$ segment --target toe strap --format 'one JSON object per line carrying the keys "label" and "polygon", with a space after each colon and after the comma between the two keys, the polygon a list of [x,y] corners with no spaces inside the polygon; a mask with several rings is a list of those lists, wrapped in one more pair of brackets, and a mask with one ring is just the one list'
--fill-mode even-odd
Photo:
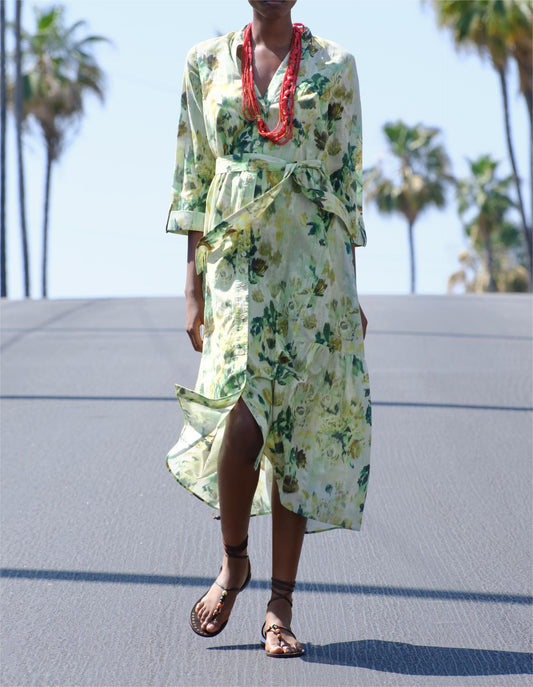
{"label": "toe strap", "polygon": [[221,612],[227,596],[227,592],[232,590],[229,590],[222,588],[222,593],[216,606],[213,612],[209,622],[213,622]]}
{"label": "toe strap", "polygon": [[265,624],[263,625],[262,634],[263,637],[266,641],[266,636],[269,632],[273,632],[278,638],[281,644],[281,633],[282,631],[289,634],[296,639],[295,635],[290,629],[283,626],[280,626],[276,624],[271,624],[267,629]]}

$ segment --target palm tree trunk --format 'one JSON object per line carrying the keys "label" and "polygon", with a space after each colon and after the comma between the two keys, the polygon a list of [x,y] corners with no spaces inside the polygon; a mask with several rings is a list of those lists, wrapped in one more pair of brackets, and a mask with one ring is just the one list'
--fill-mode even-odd
{"label": "palm tree trunk", "polygon": [[521,186],[514,153],[514,147],[512,142],[510,122],[505,66],[497,66],[497,70],[499,75],[503,101],[505,126],[507,145],[512,168],[513,176],[516,188],[518,200],[519,210],[521,217],[524,241],[526,246],[528,259],[528,266],[530,277],[530,283],[533,272],[533,248],[531,232],[531,228],[527,223],[521,189]]}
{"label": "palm tree trunk", "polygon": [[42,258],[42,298],[45,299],[48,297],[48,281],[47,277],[48,263],[48,250],[49,206],[51,182],[51,176],[53,160],[53,154],[51,146],[47,143],[46,150],[46,166],[45,185],[44,200],[43,223],[43,235]]}
{"label": "palm tree trunk", "polygon": [[15,52],[16,60],[15,93],[15,110],[18,170],[19,201],[22,247],[23,259],[24,281],[24,291],[26,299],[30,297],[30,275],[27,230],[26,221],[23,152],[22,131],[23,109],[21,38],[21,22],[22,0],[16,0],[16,13],[15,30],[16,48]]}
{"label": "palm tree trunk", "polygon": [[408,239],[409,243],[410,265],[410,293],[414,294],[416,290],[416,277],[415,264],[414,241],[414,222],[409,220],[408,225]]}
{"label": "palm tree trunk", "polygon": [[[527,110],[529,114],[529,200],[530,204],[529,213],[531,220],[529,224],[529,241],[531,245],[533,242],[533,238],[531,234],[533,227],[533,109],[531,99],[531,90],[526,96]],[[533,290],[533,263],[529,274],[529,291]]]}
{"label": "palm tree trunk", "polygon": [[0,0],[0,298],[7,298],[6,229],[6,115],[7,99],[6,76],[6,48],[5,44],[6,30],[5,7],[5,0]]}
{"label": "palm tree trunk", "polygon": [[489,274],[489,292],[493,293],[498,291],[495,276],[495,269],[493,249],[491,240],[489,232],[484,232],[484,237],[485,245],[487,253],[487,267]]}
{"label": "palm tree trunk", "polygon": [[[529,226],[529,230],[530,242],[533,242],[532,236],[533,214],[533,89],[530,79],[526,79],[527,87],[522,91],[525,99],[527,108],[530,128],[530,216],[531,220]],[[533,289],[533,273],[531,273],[530,288]]]}

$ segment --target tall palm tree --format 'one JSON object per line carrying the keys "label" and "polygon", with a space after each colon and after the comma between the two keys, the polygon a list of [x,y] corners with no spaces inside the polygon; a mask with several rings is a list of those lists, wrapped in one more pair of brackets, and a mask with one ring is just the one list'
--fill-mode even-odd
{"label": "tall palm tree", "polygon": [[456,46],[465,48],[475,47],[482,58],[489,58],[498,75],[503,103],[506,139],[522,224],[523,239],[527,250],[529,271],[533,275],[533,242],[531,222],[527,222],[518,169],[515,156],[510,122],[507,77],[508,60],[511,56],[516,60],[519,72],[521,90],[524,95],[529,114],[530,126],[530,174],[531,194],[533,200],[533,117],[531,101],[532,95],[532,66],[531,62],[533,37],[532,31],[533,15],[533,4],[527,0],[470,0],[466,3],[462,0],[432,0],[438,24],[452,30]]}
{"label": "tall palm tree", "polygon": [[518,228],[507,217],[509,211],[517,207],[509,195],[509,188],[513,182],[513,177],[498,178],[496,172],[499,163],[486,154],[475,160],[469,160],[470,176],[457,182],[457,195],[459,212],[466,233],[470,238],[472,247],[481,257],[481,266],[488,275],[488,290],[492,292],[500,290],[498,283],[502,284],[502,274],[508,267],[510,254],[516,252],[517,244],[520,245]]}
{"label": "tall palm tree", "polygon": [[414,226],[423,211],[432,206],[444,207],[446,200],[446,186],[451,180],[449,159],[442,145],[436,140],[440,133],[439,128],[429,128],[420,124],[410,127],[401,121],[394,123],[386,123],[383,128],[387,141],[390,155],[396,164],[397,168],[392,178],[386,176],[381,163],[370,169],[365,171],[365,185],[367,201],[375,202],[380,212],[401,214],[407,222],[410,263],[410,293],[416,293],[416,276],[414,238]]}
{"label": "tall palm tree", "polygon": [[23,100],[22,53],[21,41],[22,37],[21,21],[22,5],[22,0],[15,0],[15,71],[14,106],[16,129],[19,198],[19,207],[24,275],[24,291],[26,299],[30,297],[30,266],[28,246],[28,236],[26,218],[25,187],[24,172],[23,143],[22,127],[24,115]]}
{"label": "tall palm tree", "polygon": [[0,0],[0,297],[7,297],[6,249],[6,177],[5,173],[6,165],[6,118],[7,96],[6,59],[6,27],[5,0]]}
{"label": "tall palm tree", "polygon": [[47,298],[48,253],[49,237],[49,213],[52,171],[64,148],[67,132],[79,123],[84,112],[84,99],[89,92],[95,94],[104,101],[104,73],[95,60],[91,49],[94,44],[109,40],[101,36],[92,35],[77,37],[86,22],[77,20],[71,27],[64,24],[64,7],[56,6],[44,11],[36,8],[36,30],[34,34],[23,33],[27,69],[23,75],[25,98],[25,114],[33,116],[38,123],[44,140],[46,152],[46,164],[43,221],[42,278],[42,297]]}

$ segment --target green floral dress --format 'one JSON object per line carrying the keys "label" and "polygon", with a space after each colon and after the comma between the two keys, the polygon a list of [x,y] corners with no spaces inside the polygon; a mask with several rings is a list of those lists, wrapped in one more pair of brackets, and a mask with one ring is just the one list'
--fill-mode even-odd
{"label": "green floral dress", "polygon": [[[239,48],[244,29],[196,45],[188,54],[185,71],[172,198],[166,231],[184,235],[190,230],[204,232],[196,253],[197,271],[202,273],[205,299],[204,347],[195,391],[175,386],[186,421],[181,436],[167,458],[168,468],[182,485],[213,507],[218,508],[217,459],[228,414],[241,396],[261,428],[264,444],[255,464],[262,468],[251,514],[270,513],[270,485],[276,479],[283,506],[308,518],[307,532],[339,527],[360,530],[369,474],[371,411],[368,373],[365,361],[361,321],[351,252],[352,244],[363,246],[366,242],[362,213],[360,95],[354,58],[341,47],[304,31],[295,101],[293,137],[281,147],[260,136],[254,123],[243,118]],[[255,88],[270,129],[278,121],[279,93],[288,58],[284,58],[263,98]]]}

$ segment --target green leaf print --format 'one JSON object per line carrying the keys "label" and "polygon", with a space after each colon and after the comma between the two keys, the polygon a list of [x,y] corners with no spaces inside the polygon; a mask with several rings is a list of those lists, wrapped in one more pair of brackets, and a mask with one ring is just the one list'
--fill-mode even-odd
{"label": "green leaf print", "polygon": [[343,156],[343,166],[345,169],[354,172],[354,159],[356,150],[356,146],[350,143],[348,143],[346,152]]}
{"label": "green leaf print", "polygon": [[263,317],[254,317],[251,323],[250,328],[252,336],[256,337],[266,329],[270,329],[274,333],[276,330],[277,312],[272,301],[264,308]]}
{"label": "green leaf print", "polygon": [[358,480],[358,485],[362,488],[366,488],[368,482],[369,476],[370,467],[371,466],[367,465],[362,468],[362,469],[360,473],[360,476]]}
{"label": "green leaf print", "polygon": [[289,441],[292,439],[293,430],[294,426],[294,420],[290,406],[286,411],[282,410],[279,414],[274,424],[275,430],[278,433],[283,437]]}
{"label": "green leaf print", "polygon": [[330,175],[330,180],[335,193],[339,194],[342,190],[342,187],[344,179],[344,169],[345,168],[341,167]]}
{"label": "green leaf print", "polygon": [[294,376],[293,372],[289,368],[282,366],[277,366],[275,373],[275,379],[278,384],[282,385],[286,385],[292,381]]}
{"label": "green leaf print", "polygon": [[326,131],[320,132],[315,128],[314,135],[315,143],[316,147],[320,150],[324,150],[325,149],[328,137],[328,133]]}
{"label": "green leaf print", "polygon": [[316,332],[315,339],[316,343],[329,345],[330,340],[331,336],[331,330],[330,325],[327,321],[324,325],[322,332]]}
{"label": "green leaf print", "polygon": [[315,73],[311,78],[306,80],[306,83],[309,84],[307,90],[309,92],[317,93],[318,95],[322,95],[327,87],[329,86],[330,82],[329,78],[317,73]]}

